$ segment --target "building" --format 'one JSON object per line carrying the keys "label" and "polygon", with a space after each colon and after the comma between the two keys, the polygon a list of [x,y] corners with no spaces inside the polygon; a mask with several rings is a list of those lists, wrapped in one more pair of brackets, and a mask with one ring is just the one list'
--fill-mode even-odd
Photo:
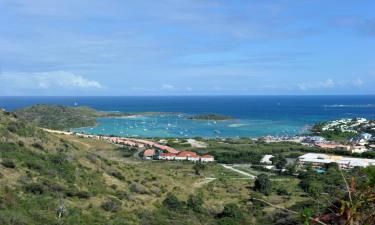
{"label": "building", "polygon": [[303,155],[298,158],[299,164],[303,166],[307,164],[311,164],[313,167],[318,168],[324,167],[326,165],[332,163],[337,163],[340,168],[345,169],[350,169],[356,167],[365,167],[375,165],[375,159],[358,158],[346,157],[334,155],[321,154],[317,153],[308,153]]}
{"label": "building", "polygon": [[305,137],[302,141],[302,142],[309,143],[322,143],[326,141],[324,137],[318,136],[309,136]]}
{"label": "building", "polygon": [[148,149],[144,151],[143,154],[143,159],[149,160],[154,158],[152,157],[154,157],[156,153],[154,149]]}
{"label": "building", "polygon": [[156,157],[160,160],[169,160],[186,161],[184,160],[195,162],[212,162],[214,161],[214,157],[210,155],[206,155],[208,154],[201,156],[197,155],[197,153],[189,151],[182,151],[177,154],[171,153],[161,153]]}
{"label": "building", "polygon": [[214,157],[210,155],[204,155],[200,157],[200,161],[203,162],[213,162],[214,161]]}
{"label": "building", "polygon": [[158,159],[161,160],[175,160],[175,158],[176,154],[170,153],[161,153],[158,155]]}
{"label": "building", "polygon": [[272,155],[264,155],[262,159],[260,161],[261,164],[272,164],[271,158],[275,157]]}
{"label": "building", "polygon": [[352,148],[350,147],[352,146],[339,144],[323,143],[319,143],[315,144],[316,147],[328,149],[336,149],[341,150],[348,151]]}
{"label": "building", "polygon": [[187,151],[182,151],[180,152],[176,155],[175,160],[188,160],[189,157],[192,162],[196,157],[198,157],[198,161],[199,161],[199,157],[195,152]]}
{"label": "building", "polygon": [[370,140],[372,137],[372,135],[368,133],[363,133],[359,136],[363,139],[366,140]]}

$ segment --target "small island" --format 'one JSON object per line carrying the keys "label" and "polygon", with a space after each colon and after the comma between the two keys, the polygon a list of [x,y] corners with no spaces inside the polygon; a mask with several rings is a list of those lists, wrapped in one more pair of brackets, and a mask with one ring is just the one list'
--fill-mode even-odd
{"label": "small island", "polygon": [[200,115],[195,115],[186,117],[187,119],[194,120],[212,120],[219,121],[226,120],[230,120],[234,119],[233,117],[229,116],[222,115],[216,114],[198,114]]}

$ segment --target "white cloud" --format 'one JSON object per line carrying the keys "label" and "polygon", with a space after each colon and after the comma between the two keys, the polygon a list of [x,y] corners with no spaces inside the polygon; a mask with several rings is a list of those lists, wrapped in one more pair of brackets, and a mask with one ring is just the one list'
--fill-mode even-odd
{"label": "white cloud", "polygon": [[10,89],[10,88],[23,90],[40,89],[52,89],[50,90],[60,89],[58,90],[65,89],[67,90],[72,89],[99,89],[104,87],[97,81],[88,79],[83,77],[84,76],[74,74],[69,72],[61,71],[53,71],[49,72],[29,73],[14,73],[8,72],[0,75],[0,87]]}
{"label": "white cloud", "polygon": [[357,78],[357,79],[353,81],[353,85],[358,86],[362,86],[364,83],[361,78]]}
{"label": "white cloud", "polygon": [[162,87],[162,89],[168,89],[166,90],[170,89],[174,89],[176,87],[173,85],[167,84],[163,84]]}
{"label": "white cloud", "polygon": [[296,84],[296,85],[298,89],[303,91],[312,90],[324,90],[328,89],[341,88],[357,86],[361,86],[365,83],[364,82],[361,78],[357,78],[357,79],[351,81],[345,80],[337,81],[332,79],[328,79],[323,81],[309,82],[303,82]]}
{"label": "white cloud", "polygon": [[328,79],[324,81],[314,82],[306,82],[298,83],[297,86],[300,90],[325,89],[329,89],[334,88],[337,84],[334,80],[330,79]]}

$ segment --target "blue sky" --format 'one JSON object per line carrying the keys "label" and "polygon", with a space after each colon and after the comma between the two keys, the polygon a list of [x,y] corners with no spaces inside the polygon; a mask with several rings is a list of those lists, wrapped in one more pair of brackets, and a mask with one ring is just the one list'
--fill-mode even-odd
{"label": "blue sky", "polygon": [[0,82],[0,95],[219,95],[308,94],[375,94],[375,1],[371,0],[307,0],[162,0],[154,1],[140,0],[0,0]]}

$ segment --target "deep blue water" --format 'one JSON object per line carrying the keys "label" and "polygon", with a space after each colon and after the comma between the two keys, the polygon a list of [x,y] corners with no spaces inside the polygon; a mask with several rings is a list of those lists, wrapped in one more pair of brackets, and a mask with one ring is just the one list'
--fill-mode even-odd
{"label": "deep blue water", "polygon": [[196,121],[186,120],[183,116],[171,115],[141,117],[125,119],[101,119],[99,127],[79,129],[82,131],[94,133],[113,134],[128,136],[166,136],[170,137],[187,136],[223,137],[277,135],[294,134],[304,132],[305,127],[320,121],[342,118],[364,117],[375,120],[375,96],[365,96],[212,96],[176,97],[0,97],[0,107],[10,111],[35,104],[54,104],[74,106],[74,104],[89,106],[98,110],[109,111],[134,112],[177,112],[185,114],[191,114],[214,113],[232,116],[237,119],[219,122]]}

